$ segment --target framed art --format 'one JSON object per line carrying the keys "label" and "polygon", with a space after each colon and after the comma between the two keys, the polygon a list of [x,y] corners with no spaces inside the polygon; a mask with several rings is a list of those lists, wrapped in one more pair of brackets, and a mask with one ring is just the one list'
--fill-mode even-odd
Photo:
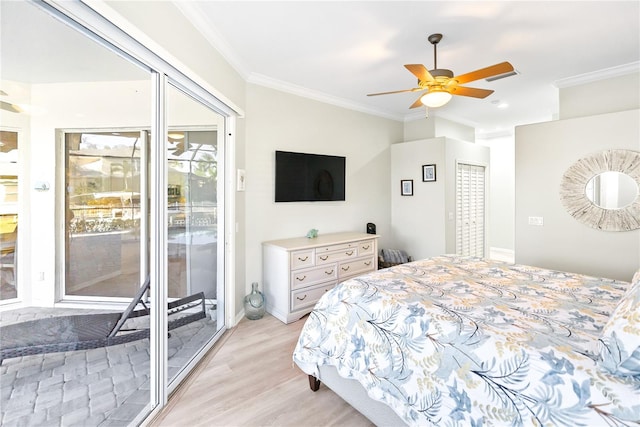
{"label": "framed art", "polygon": [[422,181],[425,182],[432,182],[436,181],[436,166],[435,164],[431,164],[429,165],[423,165],[422,168]]}
{"label": "framed art", "polygon": [[412,196],[413,194],[413,180],[401,180],[401,195],[404,196]]}

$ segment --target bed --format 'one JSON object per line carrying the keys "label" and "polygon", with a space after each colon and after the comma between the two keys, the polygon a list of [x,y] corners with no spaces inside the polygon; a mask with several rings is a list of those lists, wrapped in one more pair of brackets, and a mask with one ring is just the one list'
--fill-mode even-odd
{"label": "bed", "polygon": [[377,425],[483,426],[488,425],[578,425],[593,426],[636,425],[640,423],[640,270],[630,283],[477,258],[446,255],[403,264],[351,279],[340,284],[324,295],[306,320],[293,354],[293,360],[309,377],[312,391],[323,382]]}

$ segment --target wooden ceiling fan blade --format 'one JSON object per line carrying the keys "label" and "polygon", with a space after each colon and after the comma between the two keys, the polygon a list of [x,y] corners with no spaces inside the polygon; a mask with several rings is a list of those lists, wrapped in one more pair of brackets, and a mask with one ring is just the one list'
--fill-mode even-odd
{"label": "wooden ceiling fan blade", "polygon": [[453,80],[457,81],[457,84],[463,84],[474,81],[494,76],[508,73],[514,71],[513,66],[508,62],[503,62],[498,64],[477,70],[458,76],[453,77]]}
{"label": "wooden ceiling fan blade", "polygon": [[0,101],[0,109],[7,111],[16,113],[20,113],[24,111],[18,106],[4,101]]}
{"label": "wooden ceiling fan blade", "polygon": [[433,77],[423,64],[405,64],[404,66],[421,81],[430,82],[434,81]]}
{"label": "wooden ceiling fan blade", "polygon": [[458,86],[454,87],[447,90],[453,95],[464,96],[478,98],[485,98],[493,93],[495,91],[485,89]]}
{"label": "wooden ceiling fan blade", "polygon": [[407,92],[412,92],[422,90],[422,88],[414,88],[410,89],[393,91],[378,93],[367,94],[367,96],[374,96],[391,94]]}
{"label": "wooden ceiling fan blade", "polygon": [[421,99],[423,95],[422,93],[418,98],[409,108],[411,109],[423,106],[423,102],[422,104]]}

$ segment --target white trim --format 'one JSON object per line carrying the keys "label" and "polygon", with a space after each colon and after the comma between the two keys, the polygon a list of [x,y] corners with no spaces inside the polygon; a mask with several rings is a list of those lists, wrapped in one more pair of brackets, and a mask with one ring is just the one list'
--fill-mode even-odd
{"label": "white trim", "polygon": [[222,56],[241,77],[246,81],[249,77],[248,66],[239,57],[220,33],[216,31],[214,27],[204,18],[206,15],[197,2],[187,1],[178,1],[173,3],[189,21]]}
{"label": "white trim", "polygon": [[608,68],[606,69],[582,74],[554,81],[553,85],[558,88],[565,88],[602,80],[617,77],[628,74],[640,72],[640,61],[636,61],[631,63]]}
{"label": "white trim", "polygon": [[405,117],[401,115],[390,114],[390,113],[372,108],[349,100],[299,86],[260,74],[252,73],[246,82],[253,84],[278,90],[284,92],[289,93],[328,104],[385,118],[398,121],[404,121]]}
{"label": "white trim", "polygon": [[168,339],[166,331],[168,330],[168,320],[166,314],[166,305],[168,290],[168,264],[164,261],[168,259],[167,248],[168,233],[167,229],[168,217],[166,208],[168,196],[166,191],[168,170],[165,159],[167,150],[166,111],[166,94],[168,82],[166,75],[153,73],[153,101],[154,109],[151,132],[152,136],[150,156],[150,187],[149,191],[150,201],[150,254],[155,255],[150,257],[149,269],[150,279],[157,286],[151,286],[150,293],[152,302],[150,326],[150,347],[151,351],[150,370],[151,393],[150,400],[151,405],[165,406],[168,399]]}
{"label": "white trim", "polygon": [[489,258],[492,259],[507,262],[513,263],[515,258],[515,251],[512,249],[500,248],[494,247],[490,247],[490,254]]}
{"label": "white trim", "polygon": [[224,160],[225,170],[224,174],[225,190],[224,210],[226,221],[224,241],[225,243],[225,256],[224,261],[225,283],[224,307],[225,325],[228,329],[234,326],[238,323],[234,320],[236,294],[235,289],[236,276],[235,272],[236,260],[235,254],[236,248],[236,193],[234,190],[235,178],[231,172],[236,169],[236,145],[235,141],[236,117],[230,116],[225,119],[225,127],[224,131],[225,147]]}
{"label": "white trim", "polygon": [[245,312],[243,308],[235,317],[233,326],[235,326],[244,318],[245,314]]}

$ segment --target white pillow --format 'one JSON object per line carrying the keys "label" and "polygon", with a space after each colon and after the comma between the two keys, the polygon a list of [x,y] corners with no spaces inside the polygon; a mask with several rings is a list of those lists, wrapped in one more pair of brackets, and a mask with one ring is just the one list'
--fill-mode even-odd
{"label": "white pillow", "polygon": [[600,353],[599,365],[614,375],[640,377],[640,269],[634,275],[630,287],[621,299],[604,327],[600,341]]}

